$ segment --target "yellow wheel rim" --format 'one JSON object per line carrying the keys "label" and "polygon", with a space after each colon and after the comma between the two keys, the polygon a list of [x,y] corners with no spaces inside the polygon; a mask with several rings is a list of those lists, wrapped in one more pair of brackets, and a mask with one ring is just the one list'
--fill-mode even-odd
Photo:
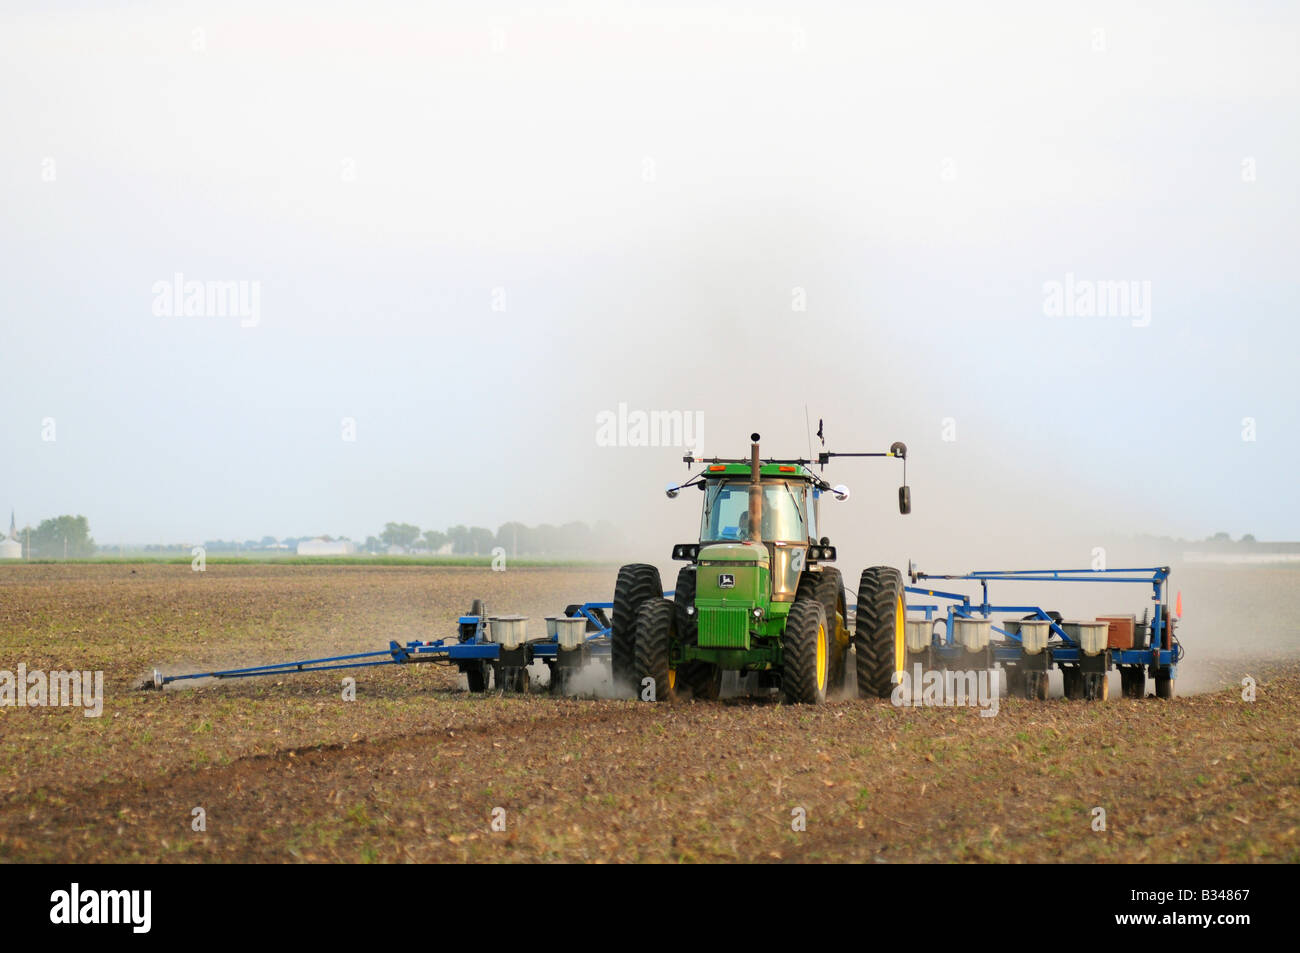
{"label": "yellow wheel rim", "polygon": [[670,669],[668,673],[668,687],[670,692],[675,691],[676,677],[676,673],[675,669]]}
{"label": "yellow wheel rim", "polygon": [[816,643],[816,687],[819,692],[823,690],[826,684],[828,660],[827,636],[825,626],[819,624]]}
{"label": "yellow wheel rim", "polygon": [[904,670],[905,647],[905,604],[901,594],[896,607],[895,617],[894,663],[893,672],[900,672]]}

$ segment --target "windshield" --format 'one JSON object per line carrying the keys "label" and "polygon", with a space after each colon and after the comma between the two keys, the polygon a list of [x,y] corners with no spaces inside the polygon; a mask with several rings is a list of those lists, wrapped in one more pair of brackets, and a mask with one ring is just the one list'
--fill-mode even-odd
{"label": "windshield", "polygon": [[[707,488],[700,539],[704,542],[749,540],[755,538],[750,534],[748,524],[748,480],[712,482]],[[804,513],[805,487],[801,482],[795,485],[764,481],[763,523],[761,537],[762,541],[791,541],[806,542],[808,538]]]}

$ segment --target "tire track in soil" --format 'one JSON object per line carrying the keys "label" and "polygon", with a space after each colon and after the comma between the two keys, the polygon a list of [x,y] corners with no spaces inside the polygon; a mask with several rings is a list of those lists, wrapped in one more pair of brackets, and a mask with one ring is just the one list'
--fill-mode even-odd
{"label": "tire track in soil", "polygon": [[[50,810],[42,812],[27,804],[0,807],[0,830],[26,827],[25,837],[8,839],[26,847],[29,839],[48,844],[66,840],[69,831],[80,833],[83,844],[94,841],[93,833],[114,830],[119,837],[130,835],[139,841],[137,860],[156,860],[161,852],[147,842],[156,840],[164,854],[176,839],[191,834],[191,810],[202,805],[210,819],[204,859],[247,859],[239,856],[221,857],[229,846],[254,849],[261,860],[273,860],[250,834],[227,836],[212,822],[214,817],[242,818],[238,825],[244,828],[253,817],[319,801],[319,790],[341,790],[359,775],[380,776],[380,765],[415,754],[425,757],[436,747],[468,749],[467,740],[490,750],[502,747],[501,737],[550,744],[557,731],[594,730],[613,722],[623,724],[640,705],[633,702],[587,702],[601,707],[576,712],[550,699],[536,699],[543,703],[509,711],[495,710],[490,721],[452,725],[390,736],[284,748],[273,752],[243,755],[224,765],[166,772],[128,781],[107,781],[76,790],[51,791]],[[58,851],[40,859],[83,860],[77,852]],[[0,841],[0,859],[13,859],[8,844]]]}

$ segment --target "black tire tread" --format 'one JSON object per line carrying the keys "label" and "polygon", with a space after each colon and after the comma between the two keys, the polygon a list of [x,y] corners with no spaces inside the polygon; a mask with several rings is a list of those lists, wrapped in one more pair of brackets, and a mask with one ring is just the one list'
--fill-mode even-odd
{"label": "black tire tread", "polygon": [[662,587],[658,568],[648,564],[626,564],[619,569],[615,588],[611,629],[611,659],[613,680],[616,686],[625,685],[632,680],[635,663],[635,640],[638,612],[649,599],[662,599]]}
{"label": "black tire tread", "polygon": [[669,667],[671,643],[676,630],[675,607],[674,601],[661,598],[646,602],[638,612],[635,638],[634,685],[639,698],[643,678],[650,677],[655,680],[655,701],[669,701],[673,695],[669,683]]}
{"label": "black tire tread", "polygon": [[679,571],[674,588],[674,603],[678,637],[684,645],[696,645],[698,640],[698,616],[686,613],[687,608],[694,605],[696,588],[696,568],[692,565],[682,567]]}
{"label": "black tire tread", "polygon": [[857,683],[859,697],[890,697],[893,687],[895,630],[894,618],[903,588],[902,574],[893,567],[878,566],[864,569],[862,573],[857,598],[854,644],[857,658]]}
{"label": "black tire tread", "polygon": [[788,704],[817,704],[824,700],[826,686],[817,686],[816,659],[816,644],[819,626],[826,627],[825,613],[821,603],[814,599],[796,600],[789,610],[782,639],[783,647],[783,667],[781,681],[782,700]]}
{"label": "black tire tread", "polygon": [[819,572],[805,571],[801,576],[796,595],[796,601],[802,598],[813,598],[822,604],[826,617],[829,656],[828,677],[828,688],[838,691],[844,679],[845,667],[848,651],[852,644],[851,639],[843,653],[837,653],[835,614],[839,613],[847,626],[846,610],[847,606],[841,573],[836,567],[826,566]]}

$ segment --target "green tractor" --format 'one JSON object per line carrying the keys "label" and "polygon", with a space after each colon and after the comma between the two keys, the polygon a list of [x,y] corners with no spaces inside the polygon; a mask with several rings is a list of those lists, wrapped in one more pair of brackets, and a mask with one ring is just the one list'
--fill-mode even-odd
{"label": "green tractor", "polygon": [[[670,499],[692,485],[702,491],[703,503],[699,542],[675,545],[672,559],[688,562],[679,570],[672,600],[664,597],[659,571],[650,564],[628,564],[619,569],[614,596],[611,643],[614,684],[631,687],[643,701],[669,700],[685,689],[696,699],[717,699],[724,672],[757,673],[760,687],[779,688],[785,702],[817,704],[849,678],[850,648],[858,694],[864,697],[889,697],[895,673],[903,669],[905,604],[902,574],[894,567],[872,566],[861,573],[851,631],[843,581],[833,563],[837,549],[820,533],[820,499],[828,493],[841,501],[848,498],[847,487],[831,486],[811,469],[814,462],[823,467],[832,456],[906,458],[906,446],[895,442],[887,453],[819,454],[818,460],[759,460],[759,434],[752,434],[750,459],[684,458],[688,465],[702,463],[707,466],[684,484],[667,487]],[[910,492],[905,481],[899,490],[900,513],[910,513]]]}

